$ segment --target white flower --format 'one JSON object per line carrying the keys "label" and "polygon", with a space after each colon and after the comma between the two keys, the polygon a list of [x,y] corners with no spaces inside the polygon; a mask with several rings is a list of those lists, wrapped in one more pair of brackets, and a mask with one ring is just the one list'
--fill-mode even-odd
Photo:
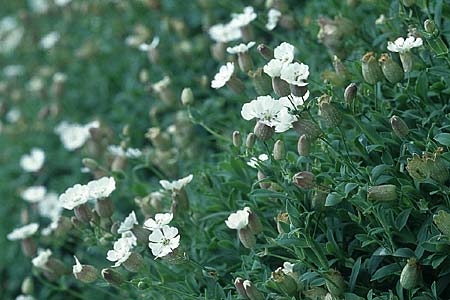
{"label": "white flower", "polygon": [[20,110],[16,108],[11,108],[6,115],[6,120],[10,123],[15,123],[19,120],[21,116],[21,112]]}
{"label": "white flower", "polygon": [[36,300],[33,296],[29,295],[20,295],[16,297],[15,300]]}
{"label": "white flower", "polygon": [[255,42],[252,41],[247,44],[242,43],[233,47],[228,47],[227,50],[228,53],[233,54],[243,53],[246,52],[255,45]]}
{"label": "white flower", "polygon": [[152,49],[154,49],[159,45],[160,39],[158,36],[155,36],[150,44],[143,43],[138,46],[138,49],[146,52]]}
{"label": "white flower", "polygon": [[70,3],[73,0],[54,0],[55,4],[58,6],[63,7]]}
{"label": "white flower", "polygon": [[279,10],[272,8],[268,11],[268,20],[266,24],[266,28],[271,31],[271,30],[275,29],[282,14]]}
{"label": "white flower", "polygon": [[32,148],[30,154],[26,154],[21,157],[20,162],[20,167],[27,172],[35,172],[39,171],[42,167],[45,160],[45,154],[43,150],[39,148]]}
{"label": "white flower", "polygon": [[35,258],[32,259],[32,262],[33,266],[34,266],[41,269],[46,269],[46,265],[48,261],[48,260],[52,254],[52,252],[50,249],[42,250],[44,249],[39,249],[38,254]]}
{"label": "white flower", "polygon": [[119,266],[128,259],[131,254],[131,250],[133,246],[128,238],[120,238],[115,242],[113,246],[113,250],[109,250],[107,253],[107,260],[112,261],[110,262],[115,262],[114,267],[118,267]]}
{"label": "white flower", "polygon": [[11,241],[17,240],[21,240],[29,237],[35,234],[39,228],[39,224],[35,223],[31,223],[15,229],[12,232],[7,235],[7,239]]}
{"label": "white flower", "polygon": [[388,41],[387,49],[392,52],[396,52],[403,53],[407,52],[414,48],[422,46],[423,42],[424,41],[420,38],[416,38],[412,36],[409,37],[405,39],[402,37],[397,38],[394,42]]}
{"label": "white flower", "polygon": [[134,158],[138,158],[142,156],[142,152],[140,149],[134,148],[127,148],[126,150],[121,147],[122,146],[114,145],[109,145],[107,148],[108,151],[115,156],[126,157],[136,159]]}
{"label": "white flower", "polygon": [[25,33],[25,29],[19,23],[16,18],[10,16],[6,16],[0,20],[0,53],[8,53],[14,51],[19,45]]}
{"label": "white flower", "polygon": [[52,220],[53,221],[55,221],[60,217],[62,210],[57,194],[53,192],[48,192],[44,197],[38,204],[38,208],[40,215],[48,218]]}
{"label": "white flower", "polygon": [[305,86],[309,83],[305,82],[308,78],[309,74],[309,66],[302,63],[294,62],[296,63],[292,63],[284,65],[281,71],[281,75],[280,76],[282,80],[284,80],[290,84],[300,86]]}
{"label": "white flower", "polygon": [[227,64],[220,67],[219,71],[214,77],[214,78],[211,82],[211,87],[215,89],[218,89],[222,87],[229,81],[232,76],[234,72],[234,63],[232,62],[227,62]]}
{"label": "white flower", "polygon": [[168,87],[171,82],[170,77],[166,76],[161,80],[153,84],[152,87],[155,91],[155,92],[160,93],[164,88]]}
{"label": "white flower", "polygon": [[67,75],[61,72],[57,72],[53,74],[52,80],[57,83],[61,83],[67,81]]}
{"label": "white flower", "polygon": [[126,231],[121,234],[121,239],[127,239],[129,243],[133,246],[137,246],[137,238],[131,230],[130,231]]}
{"label": "white flower", "polygon": [[33,186],[29,187],[21,193],[21,197],[26,201],[31,203],[35,203],[40,201],[44,199],[46,192],[47,191],[45,186]]}
{"label": "white flower", "polygon": [[227,226],[231,229],[234,229],[239,230],[247,226],[248,224],[249,213],[248,211],[244,209],[245,210],[239,210],[235,213],[231,213],[228,218],[225,222]]}
{"label": "white flower", "polygon": [[295,49],[294,46],[286,42],[284,42],[277,46],[274,50],[274,58],[280,60],[284,63],[291,63],[294,59],[294,53]]}
{"label": "white flower", "polygon": [[77,184],[72,187],[68,188],[64,193],[59,196],[59,201],[62,207],[66,209],[71,210],[80,205],[85,203],[90,199],[89,194],[89,190],[87,185],[83,185]]}
{"label": "white flower", "polygon": [[257,168],[257,167],[260,162],[268,160],[269,156],[266,154],[262,154],[257,157],[259,158],[253,157],[250,160],[250,161],[247,162],[247,165],[253,168]]}
{"label": "white flower", "polygon": [[247,26],[250,23],[257,18],[257,14],[254,12],[254,8],[250,6],[248,6],[244,8],[243,13],[236,14],[232,14],[232,19],[230,23],[233,26],[238,27],[238,28]]}
{"label": "white flower", "polygon": [[105,198],[109,196],[115,189],[116,185],[115,181],[113,177],[103,177],[97,180],[90,181],[87,185],[89,192],[89,198],[94,199]]}
{"label": "white flower", "polygon": [[185,186],[192,181],[193,177],[193,175],[191,174],[187,176],[178,180],[170,182],[166,180],[162,180],[159,182],[164,189],[170,191],[178,191],[182,189]]}
{"label": "white flower", "polygon": [[153,230],[160,229],[164,226],[169,224],[170,222],[173,218],[173,214],[171,213],[159,213],[155,215],[155,219],[150,218],[145,221],[143,227],[153,231]]}
{"label": "white flower", "polygon": [[384,14],[382,14],[375,20],[375,24],[378,25],[384,24],[386,22],[386,18]]}
{"label": "white flower", "polygon": [[126,157],[131,158],[138,158],[142,156],[142,151],[140,149],[134,148],[128,148],[125,153]]}
{"label": "white flower", "polygon": [[279,132],[278,133],[287,131],[288,130],[293,127],[292,123],[296,121],[297,121],[297,117],[289,113],[290,112],[286,109],[282,109],[278,115],[278,122],[275,127],[275,132]]}
{"label": "white flower", "polygon": [[293,95],[293,94],[290,95],[285,97],[281,97],[279,100],[284,106],[292,110],[296,109],[298,106],[302,106],[307,99],[309,98],[310,93],[311,92],[307,91],[304,96],[301,97]]}
{"label": "white flower", "polygon": [[68,123],[64,121],[59,124],[55,131],[60,137],[62,143],[67,150],[72,151],[77,149],[83,146],[90,137],[90,128],[99,128],[99,121],[94,121],[84,125]]}
{"label": "white flower", "polygon": [[271,59],[263,68],[264,72],[268,75],[273,78],[276,77],[280,77],[281,73],[281,71],[284,65],[283,61],[276,59]]}
{"label": "white flower", "polygon": [[159,229],[155,229],[149,236],[149,243],[148,245],[156,259],[157,258],[165,256],[169,254],[179,246],[180,238],[178,234],[178,228],[172,227],[166,225]]}
{"label": "white flower", "polygon": [[218,24],[214,25],[209,28],[208,33],[211,38],[217,42],[222,43],[227,43],[241,38],[242,34],[238,26],[237,28],[234,24],[228,23],[226,24]]}
{"label": "white flower", "polygon": [[5,77],[15,77],[23,75],[25,72],[25,67],[22,65],[9,65],[3,68],[3,73]]}
{"label": "white flower", "polygon": [[295,265],[296,264],[293,264],[289,262],[284,262],[283,265],[282,271],[283,273],[289,275],[287,274],[291,274],[293,273],[293,269]]}
{"label": "white flower", "polygon": [[31,8],[32,11],[38,13],[45,13],[47,12],[49,8],[49,4],[48,0],[28,0],[28,3]]}
{"label": "white flower", "polygon": [[74,256],[75,261],[75,265],[73,265],[73,269],[72,267],[73,273],[74,275],[80,273],[82,270],[82,266],[80,262],[77,258],[78,257]]}
{"label": "white flower", "polygon": [[132,211],[124,220],[121,224],[117,232],[119,233],[123,233],[132,229],[133,229],[134,225],[137,225],[138,223],[136,216],[134,211]]}
{"label": "white flower", "polygon": [[60,39],[60,35],[58,32],[54,31],[49,33],[42,38],[39,43],[40,47],[47,50],[53,48],[59,40]]}

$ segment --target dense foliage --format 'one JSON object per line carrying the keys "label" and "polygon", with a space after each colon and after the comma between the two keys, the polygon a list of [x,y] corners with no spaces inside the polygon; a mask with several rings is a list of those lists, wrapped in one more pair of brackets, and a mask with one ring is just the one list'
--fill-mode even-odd
{"label": "dense foliage", "polygon": [[0,2],[0,164],[2,205],[0,209],[0,299],[301,299],[380,299],[450,299],[450,199],[449,195],[450,99],[450,0],[346,0],[301,1],[287,0],[223,1],[127,0],[19,0]]}

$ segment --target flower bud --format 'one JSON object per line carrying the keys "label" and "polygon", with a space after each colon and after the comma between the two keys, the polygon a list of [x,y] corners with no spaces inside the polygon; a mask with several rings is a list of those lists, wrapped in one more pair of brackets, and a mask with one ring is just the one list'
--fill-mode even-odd
{"label": "flower bud", "polygon": [[304,135],[309,139],[307,140],[311,142],[315,140],[320,136],[321,132],[320,128],[315,122],[311,120],[307,113],[302,113],[298,119],[298,121],[296,121],[292,124],[295,131],[300,135]]}
{"label": "flower bud", "polygon": [[262,232],[263,230],[263,226],[258,216],[254,213],[253,213],[249,207],[245,207],[244,210],[248,212],[249,216],[248,217],[248,227],[253,234],[256,235]]}
{"label": "flower bud", "polygon": [[84,203],[74,208],[74,213],[76,218],[81,222],[87,224],[91,221],[92,217],[92,215],[91,211],[86,203]]}
{"label": "flower bud", "polygon": [[400,278],[400,283],[403,288],[407,290],[413,289],[414,288],[421,284],[422,280],[422,274],[421,267],[416,258],[412,257],[412,258],[408,259],[406,264],[401,273]]}
{"label": "flower bud", "polygon": [[264,300],[265,298],[263,294],[255,287],[251,281],[247,280],[246,279],[243,283],[244,288],[248,298],[251,300]]}
{"label": "flower bud", "polygon": [[370,84],[374,84],[379,81],[383,80],[383,74],[381,69],[375,57],[373,52],[368,52],[363,56],[361,60],[362,74],[365,81]]}
{"label": "flower bud", "polygon": [[118,272],[110,268],[106,268],[102,270],[101,273],[102,276],[105,281],[112,285],[119,286],[123,283],[125,282],[125,281],[122,275]]}
{"label": "flower bud", "polygon": [[250,299],[248,298],[243,285],[244,279],[240,278],[242,277],[237,277],[234,282],[234,285],[236,289],[240,296],[244,299]]}
{"label": "flower bud", "polygon": [[426,32],[431,34],[435,34],[437,33],[437,29],[436,25],[434,21],[430,19],[426,19],[424,23],[424,28]]}
{"label": "flower bud", "polygon": [[405,7],[409,7],[413,6],[416,2],[416,0],[402,0],[402,2]]}
{"label": "flower bud", "polygon": [[101,218],[110,218],[112,215],[114,211],[114,208],[112,200],[108,198],[104,198],[106,199],[97,199],[95,207],[95,209],[98,214]]}
{"label": "flower bud", "polygon": [[236,148],[240,148],[242,144],[242,139],[241,135],[239,131],[234,131],[232,136],[232,140],[233,144]]}
{"label": "flower bud", "polygon": [[238,63],[241,70],[242,71],[246,73],[253,69],[253,61],[248,51],[244,51],[246,52],[240,52],[236,55],[238,55]]}
{"label": "flower bud", "polygon": [[344,98],[347,104],[350,106],[352,105],[356,97],[357,93],[357,87],[355,83],[350,83],[346,88],[344,92]]}
{"label": "flower bud", "polygon": [[21,248],[24,255],[28,257],[32,257],[36,255],[37,251],[37,247],[35,242],[31,237],[27,237],[27,238],[21,240]]}
{"label": "flower bud", "polygon": [[252,80],[253,85],[257,93],[261,95],[267,95],[271,93],[272,91],[272,85],[270,77],[268,76],[264,73],[262,68],[259,68],[254,71],[249,71],[248,74],[249,76]]}
{"label": "flower bud", "polygon": [[69,273],[69,270],[61,260],[51,257],[50,257],[47,262],[45,266],[45,267],[50,271],[58,278]]}
{"label": "flower bud", "polygon": [[283,212],[283,213],[278,214],[275,220],[277,224],[277,230],[280,234],[282,233],[289,232],[290,223],[289,216],[287,212]]}
{"label": "flower bud", "polygon": [[239,238],[242,244],[245,248],[249,248],[249,249],[255,246],[256,242],[256,237],[253,233],[249,227],[244,227],[238,231]]}
{"label": "flower bud", "polygon": [[271,276],[273,280],[280,289],[287,294],[291,296],[295,296],[297,293],[297,283],[294,278],[284,273],[281,267],[279,267],[276,271],[272,272]]}
{"label": "flower bud", "polygon": [[280,160],[284,159],[286,155],[286,151],[284,142],[281,140],[277,140],[274,145],[273,152],[273,156],[275,160]]}
{"label": "flower bud", "polygon": [[298,140],[297,147],[298,154],[301,156],[309,156],[310,150],[310,143],[306,135],[304,134],[300,136]]}
{"label": "flower bud", "polygon": [[288,83],[280,78],[281,77],[272,77],[272,86],[273,90],[279,97],[283,97],[287,96],[291,94],[290,87]]}
{"label": "flower bud", "polygon": [[340,272],[339,272],[335,270],[330,270],[325,278],[326,285],[329,292],[334,296],[338,297],[343,295],[345,291],[346,287],[346,284]]}
{"label": "flower bud", "polygon": [[83,158],[82,161],[82,163],[84,166],[85,167],[92,171],[97,169],[99,165],[98,166],[98,162],[93,159],[89,158]]}
{"label": "flower bud", "polygon": [[261,56],[268,61],[269,61],[274,58],[273,54],[273,50],[266,45],[264,44],[259,44],[257,47],[257,49]]}
{"label": "flower bud", "polygon": [[388,54],[384,53],[385,54],[382,54],[379,60],[383,74],[388,81],[393,84],[397,83],[403,80],[404,74],[403,70],[402,69],[399,64],[394,61]]}
{"label": "flower bud", "polygon": [[[272,184],[266,181],[263,182],[259,182],[260,188],[265,189],[269,189],[271,185]],[[258,181],[261,181],[265,179],[267,177],[259,170],[258,169],[257,175]]]}
{"label": "flower bud", "polygon": [[254,129],[254,133],[256,137],[262,141],[265,141],[271,138],[275,132],[273,127],[271,127],[265,124],[260,121],[258,121],[255,126]]}
{"label": "flower bud", "polygon": [[193,104],[194,100],[194,96],[191,88],[184,88],[182,91],[181,96],[181,100],[182,104],[186,106],[191,105]]}
{"label": "flower bud", "polygon": [[438,213],[433,216],[433,220],[436,225],[441,232],[448,237],[450,237],[450,215],[447,211],[441,210],[439,210]]}
{"label": "flower bud", "polygon": [[253,148],[256,141],[256,135],[254,133],[250,133],[247,135],[246,142],[246,148],[251,149]]}
{"label": "flower bud", "polygon": [[293,177],[293,183],[297,186],[302,189],[310,189],[314,188],[315,184],[315,178],[314,174],[308,171],[297,172]]}
{"label": "flower bud", "polygon": [[225,59],[226,49],[226,45],[223,43],[216,43],[212,45],[211,44],[210,51],[212,56],[216,61],[221,62]]}
{"label": "flower bud", "polygon": [[28,276],[22,281],[21,288],[21,292],[26,295],[29,295],[33,293],[34,289],[34,284],[32,278],[33,277]]}
{"label": "flower bud", "polygon": [[138,253],[134,252],[132,252],[126,261],[121,264],[129,271],[132,272],[137,272],[142,268],[145,266],[143,257]]}
{"label": "flower bud", "polygon": [[367,200],[369,201],[378,202],[387,202],[396,200],[397,198],[396,186],[391,184],[387,184],[385,185],[373,186],[368,188],[367,196]]}
{"label": "flower bud", "polygon": [[440,156],[443,148],[439,148],[434,154],[424,153],[421,158],[418,154],[413,154],[413,158],[409,158],[407,161],[407,168],[408,172],[414,179],[421,180],[425,179],[430,178],[441,183],[445,183],[449,178],[449,173],[447,163]]}
{"label": "flower bud", "polygon": [[409,133],[409,129],[406,123],[400,117],[393,115],[390,119],[390,123],[393,130],[396,135],[400,138],[404,138]]}
{"label": "flower bud", "polygon": [[73,271],[74,277],[82,282],[87,283],[91,283],[95,281],[97,279],[98,275],[98,271],[94,266],[90,265],[84,265],[80,264],[80,263],[76,257],[75,256],[76,263],[73,267]]}
{"label": "flower bud", "polygon": [[335,55],[333,57],[333,66],[337,75],[340,77],[344,77],[342,78],[347,79],[352,76],[349,73],[347,69],[340,59]]}
{"label": "flower bud", "polygon": [[226,85],[238,95],[243,93],[245,89],[245,85],[244,84],[240,79],[233,75],[227,82]]}
{"label": "flower bud", "polygon": [[341,113],[336,107],[332,102],[331,104],[332,97],[328,95],[324,94],[318,98],[319,111],[326,124],[330,127],[336,127],[341,123],[342,119],[342,115]]}

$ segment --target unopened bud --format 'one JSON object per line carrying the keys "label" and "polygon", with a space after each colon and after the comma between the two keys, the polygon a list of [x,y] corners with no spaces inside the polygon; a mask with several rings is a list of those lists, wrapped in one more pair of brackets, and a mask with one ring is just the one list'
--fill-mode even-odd
{"label": "unopened bud", "polygon": [[238,55],[238,63],[241,70],[242,71],[246,73],[253,69],[253,61],[248,51],[244,51],[246,52],[239,52]]}
{"label": "unopened bud", "polygon": [[181,100],[182,104],[186,106],[191,105],[193,104],[194,100],[194,96],[191,88],[184,88],[182,91],[181,96]]}
{"label": "unopened bud", "polygon": [[48,270],[49,270],[58,278],[69,273],[69,269],[66,266],[61,260],[51,257],[50,257],[47,262],[45,266]]}
{"label": "unopened bud", "polygon": [[278,214],[275,220],[277,224],[277,230],[280,234],[282,233],[289,232],[290,230],[290,223],[289,216],[287,212],[283,212],[283,213]]}
{"label": "unopened bud", "polygon": [[339,272],[335,270],[330,270],[325,278],[326,285],[328,290],[333,296],[338,297],[342,296],[344,293],[346,288],[346,284],[340,272]]}
{"label": "unopened bud", "polygon": [[275,160],[280,160],[284,159],[286,155],[286,151],[284,142],[281,140],[277,140],[274,145],[273,152],[273,156]]}
{"label": "unopened bud", "polygon": [[112,200],[108,198],[104,198],[106,199],[97,199],[95,207],[96,211],[101,218],[110,218],[112,215],[114,211],[114,208]]}
{"label": "unopened bud", "polygon": [[421,267],[416,258],[412,257],[412,258],[408,259],[407,263],[403,269],[400,276],[400,283],[403,288],[407,290],[410,290],[416,287],[421,284],[422,280],[422,274]]}
{"label": "unopened bud", "polygon": [[311,142],[315,140],[320,136],[321,132],[321,130],[319,126],[309,117],[307,113],[302,113],[299,119],[292,124],[295,131],[301,136],[301,135],[305,135],[308,139]]}
{"label": "unopened bud", "polygon": [[378,62],[375,57],[373,52],[368,52],[363,56],[361,60],[362,74],[364,78],[365,81],[370,84],[374,84],[379,81],[383,80],[383,74]]}
{"label": "unopened bud", "polygon": [[306,135],[304,134],[300,136],[298,140],[297,147],[298,154],[301,156],[308,156],[310,152],[310,143]]}
{"label": "unopened bud", "polygon": [[269,61],[274,58],[273,54],[273,50],[268,47],[267,45],[263,44],[259,44],[257,47],[258,52],[260,53],[262,57],[268,61]]}
{"label": "unopened bud", "polygon": [[256,237],[253,233],[249,227],[245,227],[237,231],[241,242],[244,247],[249,249],[255,246],[256,242]]}
{"label": "unopened bud", "polygon": [[315,177],[313,173],[306,171],[296,173],[293,177],[293,183],[297,186],[302,189],[312,189],[315,185]]}
{"label": "unopened bud", "polygon": [[82,163],[84,166],[85,167],[92,171],[92,170],[96,170],[98,167],[98,163],[94,159],[88,158],[83,158],[82,161]]}
{"label": "unopened bud", "polygon": [[267,95],[271,93],[272,91],[272,85],[270,77],[268,76],[264,73],[262,68],[258,68],[257,70],[253,71],[249,71],[248,74],[249,76],[252,80],[253,85],[257,93],[261,95]]}
{"label": "unopened bud", "polygon": [[112,285],[119,286],[123,283],[125,282],[125,281],[122,275],[118,272],[110,268],[106,268],[102,270],[101,273],[102,276],[105,281]]}
{"label": "unopened bud", "polygon": [[447,211],[441,210],[439,210],[438,213],[433,216],[433,220],[436,225],[441,232],[448,237],[450,237],[450,215]]}
{"label": "unopened bud", "polygon": [[76,257],[74,256],[76,263],[73,267],[73,273],[75,278],[85,283],[91,283],[95,281],[97,279],[98,275],[98,271],[94,266],[90,265],[82,265]]}
{"label": "unopened bud", "polygon": [[246,145],[245,143],[246,148],[251,149],[253,148],[256,141],[256,135],[253,133],[249,133],[247,136],[246,141]]}
{"label": "unopened bud", "polygon": [[[271,185],[271,183],[266,181],[263,181],[263,182],[259,182],[260,187],[263,189],[269,189]],[[260,170],[258,170],[257,175],[258,181],[262,181],[263,180],[267,178],[266,177]]]}
{"label": "unopened bud", "polygon": [[325,94],[321,96],[318,98],[319,111],[326,124],[330,127],[336,127],[341,123],[342,119],[342,115],[341,113],[335,105],[331,102],[332,98],[331,96]]}
{"label": "unopened bud", "polygon": [[242,139],[241,135],[239,131],[234,131],[232,136],[232,140],[233,144],[236,148],[240,148],[240,147],[242,144]]}
{"label": "unopened bud", "polygon": [[403,70],[398,63],[395,62],[388,54],[384,53],[385,54],[382,54],[379,60],[383,74],[388,81],[393,84],[397,83],[403,80],[404,74]]}
{"label": "unopened bud", "polygon": [[32,257],[36,255],[37,251],[37,247],[35,242],[31,237],[27,237],[27,238],[21,240],[21,248],[24,255],[28,257]]}
{"label": "unopened bud", "polygon": [[238,95],[243,93],[245,89],[245,85],[244,84],[240,79],[233,75],[232,75],[230,79],[227,81],[226,85]]}
{"label": "unopened bud", "polygon": [[280,78],[281,77],[272,77],[272,86],[273,90],[279,97],[283,97],[287,96],[291,94],[290,87],[288,83]]}
{"label": "unopened bud", "polygon": [[263,226],[258,216],[254,213],[253,213],[249,207],[245,207],[244,210],[248,212],[249,215],[248,220],[248,226],[251,231],[255,236],[263,231]]}
{"label": "unopened bud", "polygon": [[255,126],[254,129],[254,133],[256,137],[262,141],[265,141],[271,138],[275,132],[273,127],[271,127],[265,124],[260,121],[258,121]]}
{"label": "unopened bud", "polygon": [[34,286],[33,282],[32,277],[28,276],[22,281],[21,288],[21,292],[26,295],[28,295],[32,294],[34,290]]}
{"label": "unopened bud", "polygon": [[424,28],[426,32],[432,34],[436,34],[437,30],[437,29],[436,25],[434,21],[430,19],[426,19],[424,23]]}
{"label": "unopened bud", "polygon": [[367,200],[375,202],[387,202],[396,200],[397,198],[396,186],[391,184],[387,184],[385,185],[373,186],[368,188],[367,196]]}
{"label": "unopened bud", "polygon": [[355,83],[350,83],[346,88],[344,92],[344,98],[348,105],[352,105],[357,94],[357,87]]}
{"label": "unopened bud", "polygon": [[409,129],[406,123],[399,117],[394,115],[390,119],[390,123],[393,130],[396,135],[400,138],[404,138],[409,133]]}
{"label": "unopened bud", "polygon": [[143,257],[138,253],[134,252],[132,252],[126,261],[122,264],[128,271],[133,272],[137,272],[142,268],[145,266]]}
{"label": "unopened bud", "polygon": [[81,222],[87,224],[91,221],[92,217],[92,215],[91,211],[89,207],[86,203],[84,203],[74,208],[74,211],[73,209],[76,218]]}
{"label": "unopened bud", "polygon": [[245,291],[247,295],[250,300],[264,300],[265,298],[263,294],[255,287],[251,281],[247,280],[245,280],[243,284]]}
{"label": "unopened bud", "polygon": [[237,277],[234,282],[234,285],[237,291],[241,297],[245,299],[250,299],[248,298],[243,285],[244,279]]}
{"label": "unopened bud", "polygon": [[295,296],[298,292],[297,291],[297,283],[294,278],[288,275],[283,272],[283,268],[279,267],[276,271],[272,272],[271,276],[273,280],[280,289],[287,294],[291,296]]}

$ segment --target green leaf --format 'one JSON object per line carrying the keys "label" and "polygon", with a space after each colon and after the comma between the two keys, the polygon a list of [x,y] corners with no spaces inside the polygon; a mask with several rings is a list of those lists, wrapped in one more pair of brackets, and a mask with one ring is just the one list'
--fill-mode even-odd
{"label": "green leaf", "polygon": [[446,146],[450,146],[450,134],[448,133],[438,133],[434,138],[436,141],[442,145]]}
{"label": "green leaf", "polygon": [[419,97],[423,99],[427,99],[428,87],[428,77],[425,71],[422,71],[418,77],[416,87],[416,93]]}
{"label": "green leaf", "polygon": [[352,270],[349,282],[349,287],[350,291],[353,291],[354,287],[355,287],[357,278],[360,271],[361,263],[361,257],[358,257],[358,258],[353,267]]}
{"label": "green leaf", "polygon": [[326,199],[325,206],[333,206],[337,205],[342,201],[344,197],[341,195],[335,192],[329,193]]}
{"label": "green leaf", "polygon": [[410,208],[409,208],[400,213],[395,220],[395,224],[397,229],[400,231],[402,230],[407,223],[408,219],[412,209]]}
{"label": "green leaf", "polygon": [[375,272],[372,276],[371,281],[379,280],[389,276],[393,275],[398,272],[402,269],[399,263],[393,263],[388,265],[382,267]]}

